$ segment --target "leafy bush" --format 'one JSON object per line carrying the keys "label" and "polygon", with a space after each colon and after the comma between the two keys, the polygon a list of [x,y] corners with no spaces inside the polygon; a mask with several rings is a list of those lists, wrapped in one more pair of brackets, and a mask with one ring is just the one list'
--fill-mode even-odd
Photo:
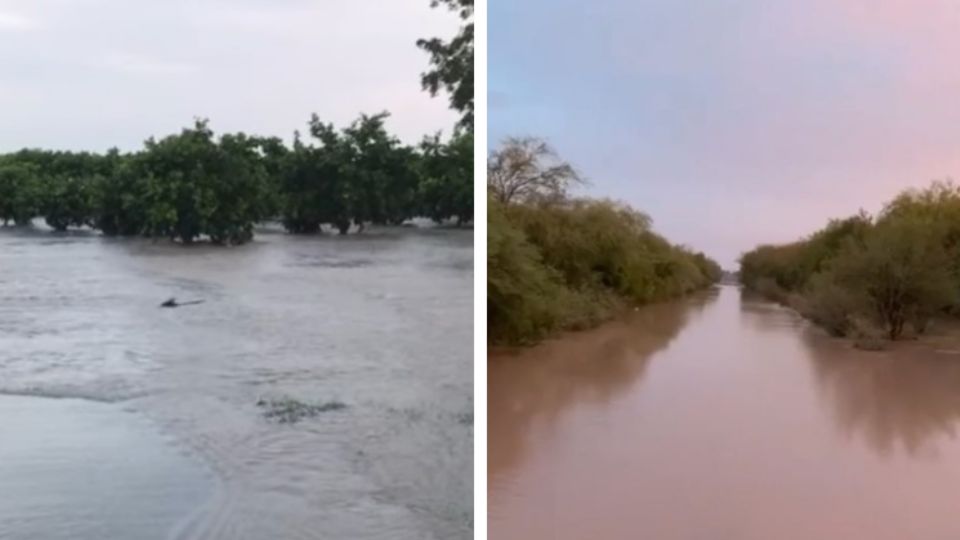
{"label": "leafy bush", "polygon": [[671,244],[650,230],[650,218],[626,205],[606,200],[578,199],[507,205],[490,196],[488,239],[488,324],[491,341],[513,343],[534,340],[554,330],[585,328],[596,324],[627,305],[671,298],[705,287],[720,279],[720,266],[705,256]]}
{"label": "leafy bush", "polygon": [[488,314],[488,333],[495,341],[518,342],[537,338],[564,325],[570,315],[573,301],[573,293],[561,283],[560,273],[544,264],[537,248],[528,241],[524,234],[509,221],[502,206],[491,198],[488,202],[488,290],[487,294]]}
{"label": "leafy bush", "polygon": [[876,339],[876,329],[890,340],[924,332],[930,319],[940,314],[957,311],[960,288],[960,190],[948,183],[934,183],[929,189],[906,191],[888,204],[875,221],[862,213],[849,219],[830,222],[827,227],[805,240],[780,246],[761,246],[741,257],[741,276],[745,285],[781,302],[785,300],[784,292],[801,294],[800,311],[835,335],[850,335],[866,342]]}

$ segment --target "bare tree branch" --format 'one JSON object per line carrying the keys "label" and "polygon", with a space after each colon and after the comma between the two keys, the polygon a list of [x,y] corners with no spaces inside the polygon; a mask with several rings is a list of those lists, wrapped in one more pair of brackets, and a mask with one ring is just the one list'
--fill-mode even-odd
{"label": "bare tree branch", "polygon": [[585,185],[586,181],[572,165],[560,159],[554,150],[542,139],[530,137],[506,139],[501,148],[492,153],[488,161],[488,190],[502,204],[521,203],[546,203],[566,200],[569,189],[579,185]]}

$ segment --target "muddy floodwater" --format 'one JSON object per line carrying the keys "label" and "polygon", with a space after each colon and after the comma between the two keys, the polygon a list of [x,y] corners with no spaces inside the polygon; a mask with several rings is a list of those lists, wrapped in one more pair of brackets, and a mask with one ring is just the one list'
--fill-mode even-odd
{"label": "muddy floodwater", "polygon": [[[442,229],[376,229],[347,237],[294,237],[273,229],[260,231],[252,244],[227,249],[201,245],[186,248],[136,239],[107,239],[92,233],[65,234],[0,228],[0,537],[7,539],[315,539],[472,539],[473,416],[472,412],[473,232]],[[175,309],[157,307],[169,297],[204,302]]]}
{"label": "muddy floodwater", "polygon": [[579,539],[735,540],[960,539],[960,438],[960,350],[945,343],[907,343],[885,352],[863,352],[827,337],[784,308],[742,294],[737,287],[725,286],[686,300],[646,308],[595,330],[570,334],[519,353],[497,354],[489,359],[489,537],[494,540]]}

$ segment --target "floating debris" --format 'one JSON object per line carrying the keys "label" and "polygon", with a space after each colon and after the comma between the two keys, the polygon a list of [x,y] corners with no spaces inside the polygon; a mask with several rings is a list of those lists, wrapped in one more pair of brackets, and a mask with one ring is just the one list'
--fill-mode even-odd
{"label": "floating debris", "polygon": [[263,408],[265,418],[283,423],[296,423],[304,419],[314,417],[325,412],[341,410],[347,407],[344,403],[337,401],[332,401],[320,404],[313,404],[304,402],[291,398],[272,400],[259,399],[256,406]]}

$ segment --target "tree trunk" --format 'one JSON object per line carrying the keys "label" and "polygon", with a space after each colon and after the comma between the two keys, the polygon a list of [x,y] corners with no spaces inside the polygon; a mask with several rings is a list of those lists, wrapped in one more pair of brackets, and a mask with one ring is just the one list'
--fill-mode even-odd
{"label": "tree trunk", "polygon": [[902,313],[898,312],[892,312],[888,320],[889,336],[890,340],[897,340],[902,333],[905,322],[905,319]]}

